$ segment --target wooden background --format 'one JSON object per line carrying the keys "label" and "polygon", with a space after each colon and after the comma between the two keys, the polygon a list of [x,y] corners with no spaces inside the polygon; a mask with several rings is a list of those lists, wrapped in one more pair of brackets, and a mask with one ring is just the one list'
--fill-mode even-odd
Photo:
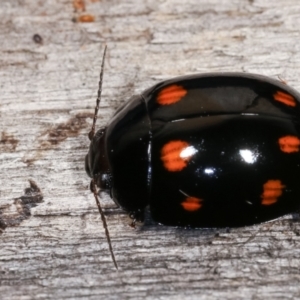
{"label": "wooden background", "polygon": [[[211,71],[241,71],[258,73],[285,80],[300,91],[300,0],[163,0],[85,0],[85,12],[80,0],[0,0],[0,7],[0,229],[0,299],[243,299],[300,299],[300,223],[290,216],[267,224],[231,230],[188,230],[159,226],[150,222],[134,230],[128,226],[129,219],[108,197],[102,198],[114,250],[120,269],[116,271],[111,260],[101,221],[93,197],[88,188],[89,180],[84,169],[84,158],[89,144],[87,136],[91,122],[104,43],[108,45],[102,100],[98,126],[105,124],[115,109],[132,95],[164,79],[179,75]],[[43,41],[33,40],[33,34],[39,34]]]}

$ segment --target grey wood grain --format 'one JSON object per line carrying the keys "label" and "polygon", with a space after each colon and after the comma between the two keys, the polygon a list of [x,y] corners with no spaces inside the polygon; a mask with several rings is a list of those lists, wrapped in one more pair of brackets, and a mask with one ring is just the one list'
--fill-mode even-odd
{"label": "grey wood grain", "polygon": [[[88,188],[89,180],[84,170],[84,157],[88,148],[88,134],[96,96],[99,72],[104,42],[108,45],[101,109],[97,126],[104,125],[118,106],[131,96],[159,81],[174,76],[207,71],[241,71],[258,73],[285,80],[300,91],[300,56],[299,52],[300,4],[298,0],[234,0],[230,1],[210,0],[165,0],[119,0],[85,1],[85,11],[75,10],[72,1],[1,0],[0,11],[0,169],[0,224],[2,231],[0,238],[0,299],[243,299],[300,299],[300,225],[289,217],[266,224],[231,230],[189,230],[160,226],[147,221],[145,225],[134,230],[128,226],[129,218],[105,195],[101,201],[105,211],[115,254],[120,268],[118,272],[114,269],[98,212],[93,197]],[[95,21],[90,23],[73,22],[83,14],[95,16]],[[33,41],[33,34],[38,34],[43,38],[41,44]],[[23,190],[30,187],[29,179],[34,181],[39,189]]]}

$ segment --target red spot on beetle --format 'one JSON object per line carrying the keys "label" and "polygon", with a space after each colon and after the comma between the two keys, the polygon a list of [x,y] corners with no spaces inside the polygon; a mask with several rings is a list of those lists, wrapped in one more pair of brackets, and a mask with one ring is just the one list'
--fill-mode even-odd
{"label": "red spot on beetle", "polygon": [[193,212],[199,210],[202,206],[202,201],[204,200],[194,197],[187,197],[181,204],[184,210],[191,212]]}
{"label": "red spot on beetle", "polygon": [[182,87],[182,86],[173,84],[175,85],[173,85],[166,87],[160,91],[157,97],[157,102],[161,105],[168,105],[173,104],[178,102],[187,94],[187,90]]}
{"label": "red spot on beetle", "polygon": [[299,152],[300,143],[300,139],[298,137],[294,136],[286,136],[279,138],[278,142],[280,147],[280,149],[282,152],[289,153]]}
{"label": "red spot on beetle", "polygon": [[167,143],[162,147],[161,154],[161,159],[163,162],[164,166],[167,170],[172,172],[176,172],[180,171],[186,167],[188,162],[191,158],[195,151],[193,151],[194,148],[187,143],[187,142],[179,140],[174,140],[176,141],[171,141]]}
{"label": "red spot on beetle", "polygon": [[286,93],[281,91],[277,91],[273,96],[275,100],[280,102],[286,105],[295,107],[296,105],[296,101],[294,97],[289,94]]}
{"label": "red spot on beetle", "polygon": [[266,206],[271,205],[277,202],[279,197],[281,196],[285,187],[280,180],[268,180],[263,186],[263,192],[261,196],[262,200],[261,204]]}

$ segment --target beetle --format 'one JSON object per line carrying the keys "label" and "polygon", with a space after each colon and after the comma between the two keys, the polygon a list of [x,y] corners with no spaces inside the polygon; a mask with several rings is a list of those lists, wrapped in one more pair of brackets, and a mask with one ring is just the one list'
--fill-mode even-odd
{"label": "beetle", "polygon": [[96,107],[93,128],[90,134],[91,142],[85,161],[86,172],[92,179],[92,185],[109,192],[115,203],[124,209],[134,220],[143,221],[145,208],[149,207],[151,216],[156,222],[167,225],[202,228],[215,227],[241,227],[269,221],[298,210],[300,205],[300,94],[283,82],[259,75],[242,73],[206,73],[179,77],[163,81],[133,97],[116,111],[107,126],[95,132],[95,121],[99,106],[101,92],[102,76]]}

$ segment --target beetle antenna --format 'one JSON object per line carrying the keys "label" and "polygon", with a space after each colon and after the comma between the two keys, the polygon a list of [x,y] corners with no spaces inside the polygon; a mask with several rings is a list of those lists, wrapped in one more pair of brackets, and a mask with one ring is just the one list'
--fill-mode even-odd
{"label": "beetle antenna", "polygon": [[107,225],[105,216],[103,212],[102,208],[100,204],[94,179],[92,179],[91,182],[91,191],[93,192],[96,202],[101,218],[105,232],[106,238],[109,246],[109,250],[111,255],[111,257],[116,268],[117,270],[118,268],[118,266],[115,257],[112,247],[111,241]]}
{"label": "beetle antenna", "polygon": [[91,130],[88,135],[89,139],[92,140],[95,134],[95,128],[97,117],[98,112],[101,98],[102,88],[103,76],[104,70],[105,54],[106,56],[107,45],[105,45],[104,50],[101,66],[100,77],[99,81],[98,92],[96,102],[95,110],[94,114],[92,127]]}
{"label": "beetle antenna", "polygon": [[[103,226],[105,230],[105,233],[108,244],[111,257],[116,268],[117,269],[119,268],[118,267],[113,251],[110,237],[107,225],[105,216],[102,209],[97,193],[97,190],[94,178],[91,180],[91,184],[90,186],[95,198],[96,202],[101,218]],[[100,76],[97,96],[95,109],[94,113],[93,122],[91,130],[88,135],[89,139],[92,140],[95,134],[95,129],[99,107],[101,99],[102,87],[104,68],[105,57],[107,48],[107,45],[105,45],[103,55],[101,66]]]}

